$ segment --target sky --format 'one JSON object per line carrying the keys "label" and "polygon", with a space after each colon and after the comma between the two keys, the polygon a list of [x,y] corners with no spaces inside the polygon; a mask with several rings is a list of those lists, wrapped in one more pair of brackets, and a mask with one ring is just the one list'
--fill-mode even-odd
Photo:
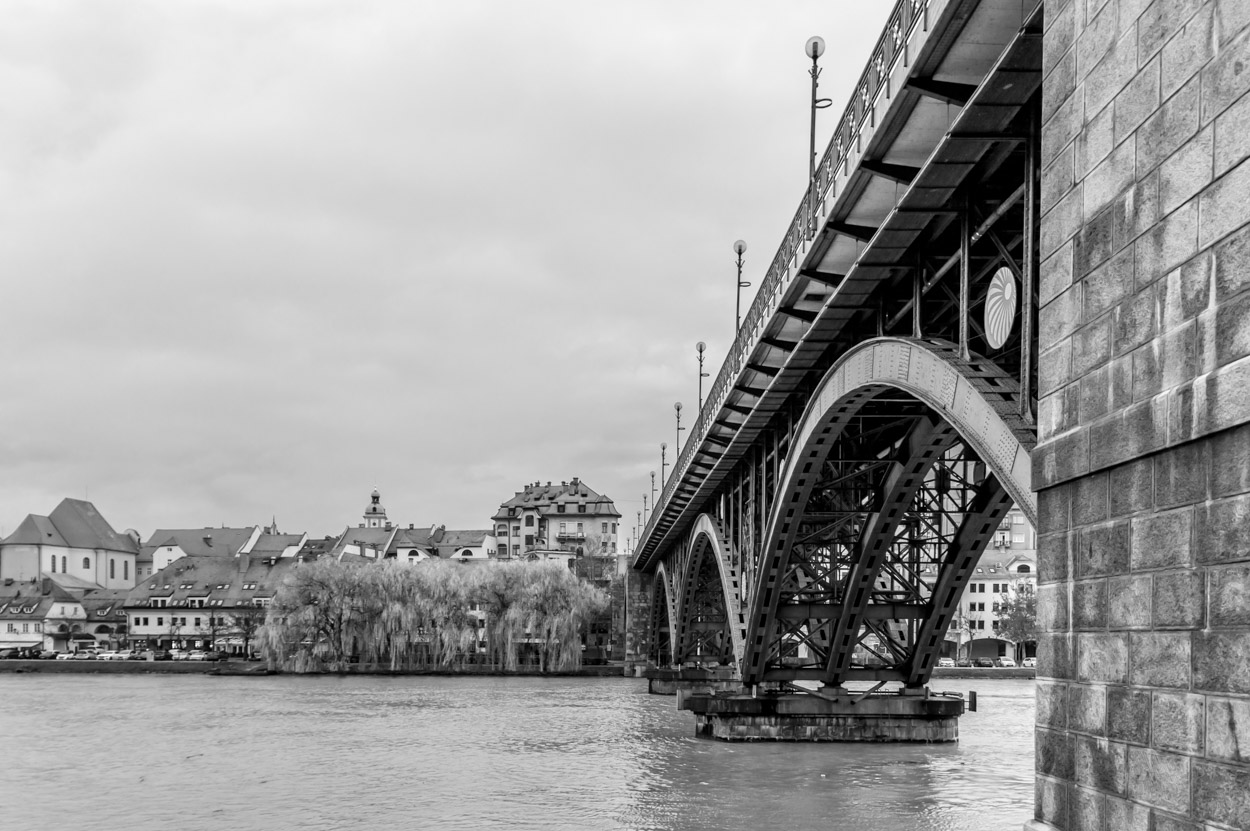
{"label": "sky", "polygon": [[822,152],[894,4],[884,0],[597,2],[275,0],[16,2],[0,9],[0,302],[0,530],[10,534],[27,513],[47,514],[65,497],[90,499],[117,530],[266,524],[319,537],[358,523],[375,486],[394,523],[486,529],[497,507],[527,483],[579,479],[615,500],[628,538],[666,441],[673,461],[678,400],[687,425],[698,413],[697,341],[706,341],[704,390],[712,385],[734,332],[735,239],[745,239],[743,316],[806,187],[811,88],[804,42],[813,34],[827,39],[819,93],[835,103],[817,117],[817,144]]}

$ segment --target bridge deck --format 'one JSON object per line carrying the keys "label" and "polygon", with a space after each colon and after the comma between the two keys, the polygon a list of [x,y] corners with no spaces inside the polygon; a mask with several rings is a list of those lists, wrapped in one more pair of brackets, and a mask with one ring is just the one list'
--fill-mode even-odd
{"label": "bridge deck", "polygon": [[[658,503],[638,540],[634,568],[650,570],[717,493],[721,484],[780,413],[798,417],[796,395],[815,369],[863,339],[908,324],[913,301],[936,289],[959,260],[959,250],[930,267],[918,261],[917,242],[940,239],[960,222],[956,194],[975,175],[983,177],[1007,163],[1027,135],[1011,128],[1040,85],[1041,1],[1033,0],[1026,8],[1017,0],[901,0],[896,7],[818,168],[814,189],[807,193],[749,311]],[[1019,177],[1004,176],[1003,192],[991,195],[999,208],[978,222],[977,237],[1020,200]],[[914,272],[918,264],[929,273],[922,286],[897,290],[901,273]],[[1001,249],[1018,245],[1022,240],[994,241]]]}

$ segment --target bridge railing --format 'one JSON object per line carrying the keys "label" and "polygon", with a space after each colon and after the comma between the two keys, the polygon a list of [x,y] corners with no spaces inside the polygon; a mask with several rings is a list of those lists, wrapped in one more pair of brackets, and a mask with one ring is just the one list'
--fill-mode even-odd
{"label": "bridge railing", "polygon": [[714,420],[722,408],[779,305],[785,289],[794,278],[817,228],[816,215],[823,217],[829,199],[837,197],[836,183],[838,175],[849,175],[848,160],[859,151],[864,125],[875,126],[877,100],[890,101],[898,91],[889,87],[898,63],[909,66],[916,32],[927,32],[929,4],[941,4],[943,0],[897,0],[869,61],[815,171],[814,176],[765,275],[759,289],[678,458],[637,543],[636,551],[644,551],[676,488],[684,478],[698,448],[702,446]]}

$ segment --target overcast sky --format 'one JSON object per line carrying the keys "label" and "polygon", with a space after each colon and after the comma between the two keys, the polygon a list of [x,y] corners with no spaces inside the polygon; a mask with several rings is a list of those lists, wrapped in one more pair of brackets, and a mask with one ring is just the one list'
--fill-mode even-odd
{"label": "overcast sky", "polygon": [[834,100],[817,125],[822,150],[893,4],[884,0],[800,2],[348,2],[6,2],[0,13],[0,286],[0,443],[0,525],[9,534],[27,513],[48,514],[63,497],[90,498],[116,529],[260,524],[275,516],[282,531],[324,535],[357,523],[375,485],[393,522],[484,529],[497,506],[528,482],[580,478],[615,500],[630,531],[665,440],[673,457],[675,400],[689,424],[697,411],[696,341],[706,341],[711,386],[734,331],[734,239],[747,240],[743,314],[806,188],[810,83],[803,42],[814,33],[827,38],[821,94]]}

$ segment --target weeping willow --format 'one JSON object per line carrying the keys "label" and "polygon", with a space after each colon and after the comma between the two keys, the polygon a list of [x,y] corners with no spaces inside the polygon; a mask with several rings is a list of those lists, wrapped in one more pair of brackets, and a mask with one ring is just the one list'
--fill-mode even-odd
{"label": "weeping willow", "polygon": [[573,670],[581,664],[580,633],[584,624],[607,608],[608,595],[556,564],[509,561],[470,566],[436,561],[413,565],[396,563],[342,563],[326,560],[299,566],[275,596],[259,638],[263,651],[273,664],[291,672],[344,671],[355,661],[401,670],[446,669],[470,663],[488,664],[509,672],[533,663],[542,672]]}

